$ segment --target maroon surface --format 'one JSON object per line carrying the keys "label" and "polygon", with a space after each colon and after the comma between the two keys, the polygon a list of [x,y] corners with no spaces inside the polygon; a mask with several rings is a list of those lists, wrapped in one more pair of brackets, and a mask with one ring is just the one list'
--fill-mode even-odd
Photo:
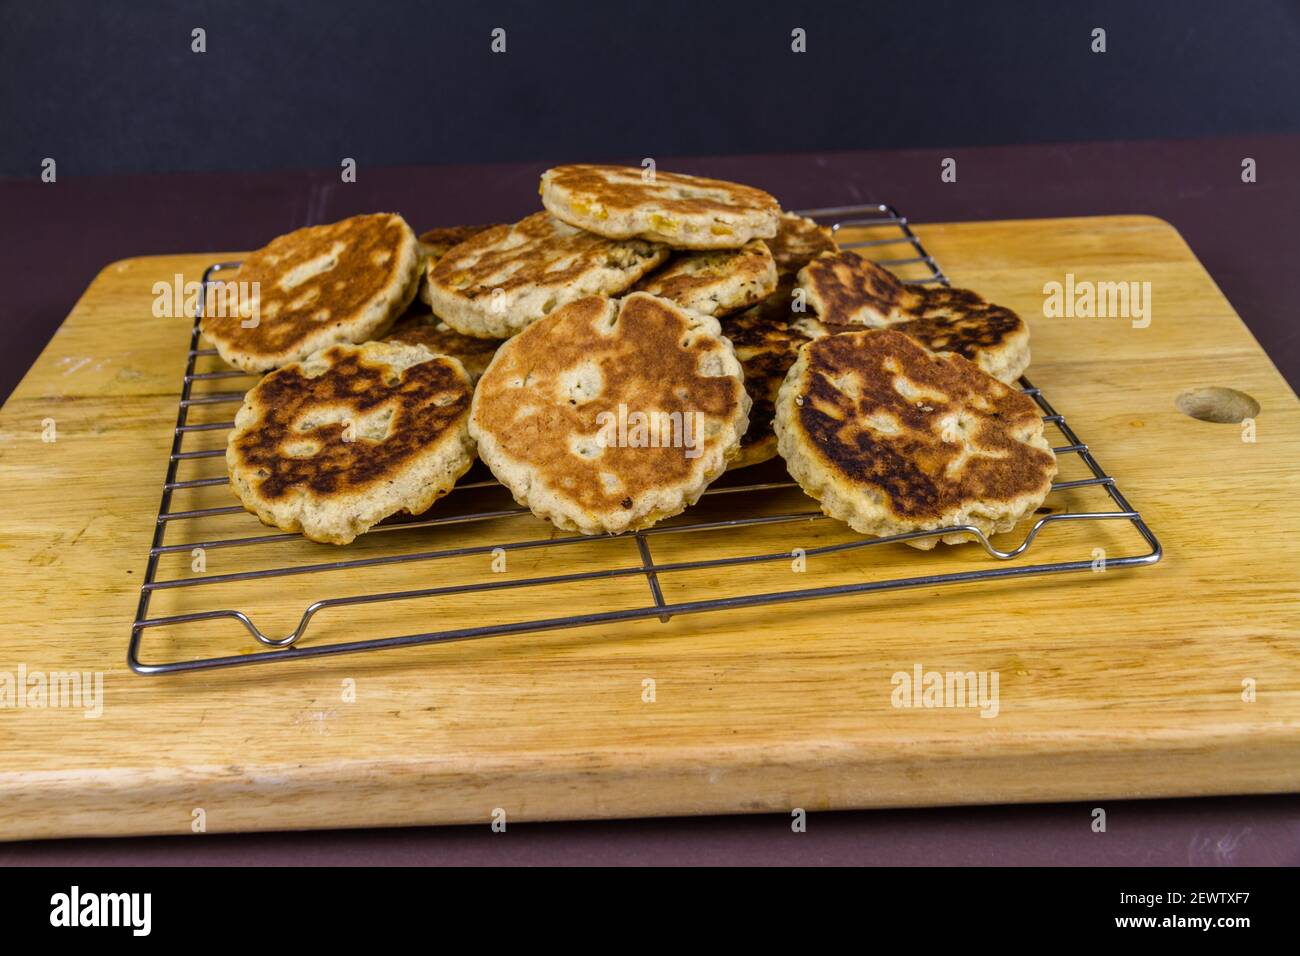
{"label": "maroon surface", "polygon": [[[0,844],[0,865],[164,865],[241,866],[263,864],[296,865],[967,865],[1193,866],[1300,865],[1300,796],[1282,796],[852,812],[809,815],[806,833],[794,834],[786,815],[509,825],[505,833],[493,833],[488,826],[55,841]],[[1091,826],[1096,805],[1106,810],[1107,832],[1095,833]]]}
{"label": "maroon surface", "polygon": [[[0,844],[0,863],[489,863],[945,863],[1300,864],[1300,797],[1278,797],[1106,803],[1109,833],[1091,833],[1091,804],[824,814],[811,817],[808,834],[791,835],[787,818],[770,816],[512,826],[506,835],[492,835],[484,827]],[[745,181],[772,191],[788,209],[886,200],[915,221],[1144,213],[1163,217],[1177,227],[1294,388],[1300,383],[1300,325],[1293,319],[1300,292],[1295,223],[1300,222],[1300,136],[1225,139],[659,160],[659,167]],[[10,306],[3,317],[8,346],[0,355],[0,393],[7,396],[94,275],[108,262],[129,256],[252,248],[294,227],[380,209],[401,211],[416,228],[514,218],[536,209],[537,164],[360,170],[357,184],[341,184],[336,171],[34,181],[0,181],[0,285]],[[958,182],[940,182],[940,161],[948,155],[958,159]],[[1257,160],[1258,182],[1241,183],[1242,158]]]}

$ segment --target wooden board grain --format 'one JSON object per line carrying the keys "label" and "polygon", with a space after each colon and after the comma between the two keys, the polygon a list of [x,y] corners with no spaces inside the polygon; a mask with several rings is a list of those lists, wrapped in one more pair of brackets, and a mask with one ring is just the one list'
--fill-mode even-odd
{"label": "wooden board grain", "polygon": [[[0,414],[0,467],[8,504],[1,517],[0,673],[102,672],[102,714],[88,718],[80,708],[0,707],[0,837],[192,832],[200,818],[208,832],[489,821],[497,808],[517,820],[1290,791],[1300,786],[1300,517],[1300,404],[1173,228],[1147,216],[918,226],[919,236],[952,278],[1022,312],[1033,328],[1033,378],[1082,436],[1160,537],[1166,557],[1153,568],[925,589],[343,657],[153,678],[131,674],[124,660],[169,447],[190,322],[151,316],[154,282],[198,278],[214,255],[137,258],[106,266]],[[473,595],[322,615],[308,640],[336,640],[645,603],[644,580]],[[264,629],[288,630],[315,597],[481,579],[489,558],[287,577],[252,593],[219,583],[160,595],[152,614],[246,604]],[[972,546],[922,553],[896,545],[812,559],[800,580],[788,565],[692,574],[665,584],[668,599],[861,580],[864,576],[986,567],[989,559]],[[1151,282],[1152,322],[1043,316],[1043,284],[1076,280]],[[892,674],[924,670],[998,672],[999,712],[990,720],[970,708],[895,708]],[[1045,531],[1033,561],[1141,551],[1135,531],[1120,524]],[[506,574],[524,577],[637,560],[629,541],[512,554]],[[1239,426],[1194,420],[1174,405],[1181,392],[1200,386],[1234,387],[1259,401],[1252,443]],[[147,636],[146,658],[253,651],[250,638],[227,621]],[[847,541],[845,529],[825,521],[768,529],[745,541],[755,552]],[[359,541],[347,556],[446,546],[448,532],[429,529]],[[685,534],[655,541],[658,560],[717,554],[725,541]],[[295,540],[255,559],[264,566],[337,557],[335,549]],[[254,519],[235,514],[191,534],[258,533]],[[242,570],[252,554],[212,550],[205,574]],[[230,504],[224,488],[178,495],[174,508]],[[479,527],[456,533],[481,544],[529,529]],[[188,462],[181,478],[220,474],[221,460]],[[191,573],[185,552],[159,568],[163,578]]]}

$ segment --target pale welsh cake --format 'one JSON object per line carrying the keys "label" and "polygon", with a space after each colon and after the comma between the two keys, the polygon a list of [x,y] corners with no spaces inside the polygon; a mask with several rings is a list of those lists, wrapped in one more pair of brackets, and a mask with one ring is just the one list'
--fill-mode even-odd
{"label": "pale welsh cake", "polygon": [[474,446],[467,427],[472,391],[469,377],[457,359],[433,354],[423,346],[392,342],[372,342],[361,345],[335,345],[267,375],[247,393],[228,439],[226,457],[231,486],[245,508],[267,524],[325,543],[347,544],[382,519],[400,511],[420,514],[448,492],[474,461]]}
{"label": "pale welsh cake", "polygon": [[756,238],[738,249],[696,251],[681,253],[675,256],[663,267],[644,278],[637,284],[636,289],[670,300],[685,308],[707,315],[718,317],[748,308],[771,294],[777,283],[777,273],[775,261],[764,241]]}
{"label": "pale welsh cake", "polygon": [[669,251],[664,245],[637,239],[613,240],[575,228],[542,211],[509,226],[494,226],[449,249],[427,272],[431,311],[455,330],[470,336],[501,339],[510,337],[569,302],[591,294],[614,295],[628,290],[644,275],[665,261]]}
{"label": "pale welsh cake", "polygon": [[[382,334],[412,301],[417,289],[422,258],[415,235],[399,214],[383,213],[352,217],[332,224],[302,228],[279,238],[245,258],[234,281],[250,291],[233,315],[205,314],[200,329],[226,362],[249,372],[265,371],[297,361],[332,344],[365,342]],[[215,298],[209,294],[206,305],[211,305]]]}
{"label": "pale welsh cake", "polygon": [[904,284],[884,268],[850,251],[815,257],[798,274],[798,284],[819,321],[805,327],[816,335],[869,327],[886,328],[905,333],[937,353],[960,355],[976,363],[983,371],[1008,384],[1018,381],[1030,364],[1029,327],[1013,310],[989,303],[972,290]]}
{"label": "pale welsh cake", "polygon": [[744,390],[740,365],[715,320],[645,293],[633,293],[618,301],[597,295],[567,304],[502,345],[476,388],[469,427],[483,461],[520,503],[559,528],[592,534],[643,529],[692,505],[735,455],[748,423],[749,400]]}
{"label": "pale welsh cake", "polygon": [[[959,355],[935,355],[907,335],[891,330],[867,330],[822,337],[803,346],[777,397],[775,427],[779,451],[796,483],[820,503],[823,511],[862,533],[882,537],[969,524],[987,535],[1008,530],[1040,506],[1050,491],[1058,467],[1037,404],[1017,388],[1002,383]],[[931,549],[937,537],[908,540],[916,548]],[[966,533],[941,536],[950,545],[972,540]]]}
{"label": "pale welsh cake", "polygon": [[541,185],[542,204],[559,219],[590,232],[616,239],[640,238],[686,249],[739,248],[754,238],[765,239],[776,236],[781,208],[771,195],[753,187],[707,178],[623,166],[582,164],[555,167],[543,173]]}

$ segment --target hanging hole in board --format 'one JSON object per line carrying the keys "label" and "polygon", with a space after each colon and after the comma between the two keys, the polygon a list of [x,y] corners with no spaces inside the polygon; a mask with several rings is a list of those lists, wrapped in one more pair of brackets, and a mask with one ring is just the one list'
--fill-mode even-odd
{"label": "hanging hole in board", "polygon": [[1255,418],[1261,409],[1258,401],[1246,393],[1230,388],[1216,386],[1191,389],[1180,394],[1175,401],[1176,406],[1185,414],[1198,420],[1215,423],[1238,424],[1248,418]]}

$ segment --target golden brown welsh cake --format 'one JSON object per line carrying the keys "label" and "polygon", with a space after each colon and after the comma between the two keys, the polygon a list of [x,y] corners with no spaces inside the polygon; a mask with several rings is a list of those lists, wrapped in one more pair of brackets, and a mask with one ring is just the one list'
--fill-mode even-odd
{"label": "golden brown welsh cake", "polygon": [[418,238],[421,250],[427,261],[436,261],[457,245],[490,228],[496,228],[498,224],[466,225],[447,227],[440,227],[421,233]]}
{"label": "golden brown welsh cake", "polygon": [[635,289],[668,299],[686,308],[716,317],[744,309],[760,301],[774,290],[777,279],[775,262],[764,241],[755,239],[739,249],[696,251],[678,254],[667,265],[642,279]]}
{"label": "golden brown welsh cake", "polygon": [[466,335],[488,338],[508,338],[572,300],[591,294],[616,294],[624,291],[669,256],[666,246],[638,239],[611,240],[568,225],[543,211],[510,226],[493,226],[452,248],[428,270],[428,281],[431,311],[453,328]]}
{"label": "golden brown welsh cake", "polygon": [[336,223],[300,229],[276,239],[243,260],[236,281],[256,292],[243,302],[237,315],[204,315],[201,329],[225,361],[247,371],[265,371],[303,358],[331,344],[362,342],[382,334],[403,311],[416,293],[421,260],[416,237],[399,214],[374,214],[353,217]]}
{"label": "golden brown welsh cake", "polygon": [[451,356],[459,361],[465,369],[472,382],[477,380],[490,362],[499,344],[498,340],[472,337],[459,333],[430,313],[426,312],[406,315],[395,324],[384,341],[422,345],[435,354]]}
{"label": "golden brown welsh cake", "polygon": [[987,302],[971,290],[904,284],[886,269],[848,250],[815,258],[798,273],[798,283],[822,326],[806,326],[815,335],[866,327],[888,328],[908,334],[934,352],[962,355],[1002,382],[1012,383],[1018,380],[1030,363],[1029,330],[1025,322],[1013,310]]}
{"label": "golden brown welsh cake", "polygon": [[557,218],[588,231],[615,239],[639,238],[665,243],[675,248],[700,249],[738,248],[752,239],[775,237],[781,208],[773,197],[759,189],[719,180],[622,166],[581,164],[554,167],[542,175],[541,193],[544,206]]}
{"label": "golden brown welsh cake", "polygon": [[372,341],[361,346],[335,345],[265,376],[246,396],[228,439],[226,457],[231,486],[246,508],[266,523],[323,542],[346,544],[386,516],[402,511],[419,514],[448,492],[472,463],[475,449],[466,429],[473,387],[463,367],[452,357],[436,356],[423,346]]}
{"label": "golden brown welsh cake", "polygon": [[[935,353],[959,355],[973,362],[988,374],[1007,384],[1015,384],[1027,369],[1030,357],[1027,326],[1014,312],[981,302],[964,303],[947,315],[937,314],[896,323],[886,328],[908,335]],[[835,325],[807,319],[800,322],[800,328],[811,337],[864,330],[862,325]],[[963,294],[967,291],[942,289],[934,292]],[[927,305],[939,302],[939,297],[927,298]]]}
{"label": "golden brown welsh cake", "polygon": [[464,225],[458,226],[436,228],[420,234],[418,240],[421,253],[424,259],[424,266],[421,270],[419,286],[419,299],[426,304],[430,303],[427,275],[430,268],[452,248],[480,233],[495,226],[489,225]]}
{"label": "golden brown welsh cake", "polygon": [[[821,503],[823,511],[867,535],[886,536],[965,525],[976,526],[986,535],[1008,530],[1043,503],[1058,469],[1037,404],[1024,393],[989,376],[961,356],[933,354],[907,335],[890,330],[866,330],[823,337],[803,346],[780,391],[776,405],[775,428],[780,452],[798,484]],[[922,550],[934,547],[936,537],[908,541]],[[970,539],[965,534],[950,534],[942,538],[953,545]]]}
{"label": "golden brown welsh cake", "polygon": [[617,301],[598,296],[585,297],[562,307],[502,345],[475,391],[469,429],[482,459],[519,502],[558,527],[591,534],[643,529],[692,505],[737,452],[749,408],[738,361],[715,320],[642,292]]}
{"label": "golden brown welsh cake", "polygon": [[807,303],[821,321],[830,324],[856,325],[879,328],[912,318],[923,302],[925,289],[920,286],[905,284],[886,269],[850,250],[821,255],[811,260],[798,272],[798,286],[804,291]]}
{"label": "golden brown welsh cake", "polygon": [[776,398],[789,369],[794,362],[800,347],[814,336],[807,331],[799,313],[792,312],[793,279],[787,278],[763,301],[751,308],[721,320],[723,333],[731,342],[745,374],[745,387],[751,401],[748,429],[742,438],[740,455],[728,465],[733,470],[767,460],[778,454],[773,424]]}
{"label": "golden brown welsh cake", "polygon": [[766,242],[775,260],[778,274],[782,277],[795,275],[813,259],[825,253],[833,253],[839,251],[831,228],[820,225],[813,220],[790,212],[781,214],[776,235]]}

